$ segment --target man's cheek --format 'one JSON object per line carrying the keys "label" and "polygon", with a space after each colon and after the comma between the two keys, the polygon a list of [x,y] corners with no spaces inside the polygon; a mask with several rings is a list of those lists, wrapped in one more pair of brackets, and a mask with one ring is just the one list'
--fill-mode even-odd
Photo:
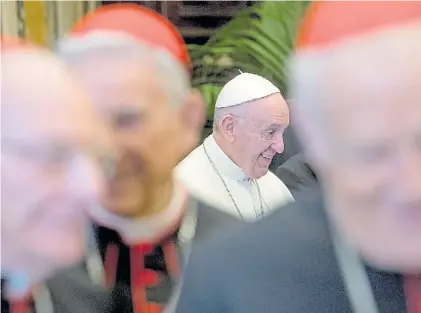
{"label": "man's cheek", "polygon": [[9,235],[19,235],[20,232],[25,229],[27,224],[30,222],[29,220],[33,210],[28,202],[29,201],[20,201],[13,206],[13,210],[8,210],[2,213],[1,221],[2,229],[2,234]]}

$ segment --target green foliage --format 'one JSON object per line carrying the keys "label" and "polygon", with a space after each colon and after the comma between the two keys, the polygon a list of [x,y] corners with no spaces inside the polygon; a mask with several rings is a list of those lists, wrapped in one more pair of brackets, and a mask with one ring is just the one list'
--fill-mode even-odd
{"label": "green foliage", "polygon": [[216,32],[204,46],[192,45],[188,46],[193,65],[193,86],[201,91],[208,106],[207,115],[208,119],[212,119],[215,101],[224,84],[239,73],[240,71],[258,74],[272,81],[284,93],[286,92],[285,65],[293,48],[297,29],[309,1],[269,1],[267,2],[260,2],[241,12],[232,20]]}

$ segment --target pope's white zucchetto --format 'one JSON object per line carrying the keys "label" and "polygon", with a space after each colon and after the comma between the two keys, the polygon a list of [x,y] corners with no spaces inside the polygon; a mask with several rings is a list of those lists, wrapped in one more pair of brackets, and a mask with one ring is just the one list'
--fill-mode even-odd
{"label": "pope's white zucchetto", "polygon": [[218,97],[215,104],[215,108],[226,108],[266,97],[276,93],[280,93],[280,90],[268,80],[258,75],[249,73],[242,73],[237,76],[225,84]]}

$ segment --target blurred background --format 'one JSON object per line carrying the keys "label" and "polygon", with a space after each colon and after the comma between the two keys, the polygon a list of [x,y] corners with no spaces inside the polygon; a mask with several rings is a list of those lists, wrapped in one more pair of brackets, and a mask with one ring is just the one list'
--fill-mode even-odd
{"label": "blurred background", "polygon": [[[187,43],[193,64],[192,84],[202,92],[207,105],[207,121],[203,133],[203,138],[212,132],[212,121],[214,104],[219,93],[225,83],[241,71],[258,74],[270,80],[279,87],[284,96],[287,95],[285,75],[285,67],[286,61],[293,48],[296,30],[309,1],[27,1],[5,1],[1,0],[1,35],[20,35],[40,44],[53,48],[57,39],[65,35],[78,19],[98,7],[118,2],[128,2],[137,3],[148,7],[163,15],[176,25]],[[272,169],[295,152],[288,148],[289,142],[295,140],[292,135],[285,138],[285,150],[288,155],[281,155],[273,160]]]}

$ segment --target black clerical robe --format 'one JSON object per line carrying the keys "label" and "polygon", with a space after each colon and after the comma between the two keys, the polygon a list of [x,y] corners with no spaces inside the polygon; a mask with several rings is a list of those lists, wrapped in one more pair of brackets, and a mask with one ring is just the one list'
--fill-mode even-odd
{"label": "black clerical robe", "polygon": [[[132,246],[126,245],[114,230],[98,226],[95,227],[100,253],[104,261],[105,269],[105,283],[92,279],[93,275],[89,270],[88,261],[56,274],[53,279],[49,280],[45,285],[47,293],[41,300],[41,307],[46,308],[37,311],[32,294],[25,298],[11,303],[4,296],[2,279],[2,313],[135,313],[160,313],[169,301],[173,306],[177,301],[177,285],[181,277],[181,272],[183,265],[187,260],[190,251],[203,244],[209,239],[217,235],[225,228],[233,229],[243,222],[216,209],[201,203],[190,197],[186,213],[173,230],[160,240],[152,244],[144,243]],[[179,238],[180,227],[186,226],[191,238]],[[171,306],[166,312],[173,312]]]}
{"label": "black clerical robe", "polygon": [[[183,287],[177,310],[178,313],[344,313],[367,313],[353,311],[350,300],[335,253],[331,234],[319,192],[315,192],[307,199],[299,199],[294,203],[278,210],[268,218],[254,224],[248,224],[238,230],[208,244],[192,255],[185,275]],[[414,283],[419,289],[406,290],[403,277],[396,273],[388,273],[362,266],[362,271],[366,272],[369,279],[368,287],[372,289],[376,306],[379,313],[404,313],[409,312],[405,295],[412,295],[410,302],[421,304],[421,285],[419,280]],[[420,307],[413,309],[412,313],[419,313]]]}
{"label": "black clerical robe", "polygon": [[[212,237],[217,236],[221,230],[234,228],[242,222],[232,216],[190,198],[188,203],[186,212],[175,229],[168,233],[158,241],[151,243],[141,243],[129,246],[122,239],[116,231],[102,227],[96,227],[96,237],[99,244],[99,249],[105,268],[105,283],[112,288],[115,284],[125,286],[127,290],[132,290],[129,294],[131,308],[134,313],[161,313],[171,300],[176,304],[175,293],[176,288],[181,278],[183,265],[190,254],[190,250],[194,251],[196,247],[203,244]],[[180,232],[183,227],[191,228],[193,224],[195,226],[188,232],[193,236],[184,242],[180,242]]]}
{"label": "black clerical robe", "polygon": [[103,288],[102,286],[93,283],[87,274],[84,263],[81,263],[73,267],[59,272],[52,278],[42,285],[30,292],[24,298],[11,300],[6,298],[5,289],[7,281],[2,278],[1,295],[1,312],[4,313],[132,313],[129,300],[129,291],[125,287],[120,285],[110,289]]}
{"label": "black clerical robe", "polygon": [[317,178],[315,173],[309,164],[303,152],[301,152],[291,157],[276,169],[276,176],[283,181],[288,188],[295,199],[299,197],[304,193],[310,188],[314,188],[317,184]]}

